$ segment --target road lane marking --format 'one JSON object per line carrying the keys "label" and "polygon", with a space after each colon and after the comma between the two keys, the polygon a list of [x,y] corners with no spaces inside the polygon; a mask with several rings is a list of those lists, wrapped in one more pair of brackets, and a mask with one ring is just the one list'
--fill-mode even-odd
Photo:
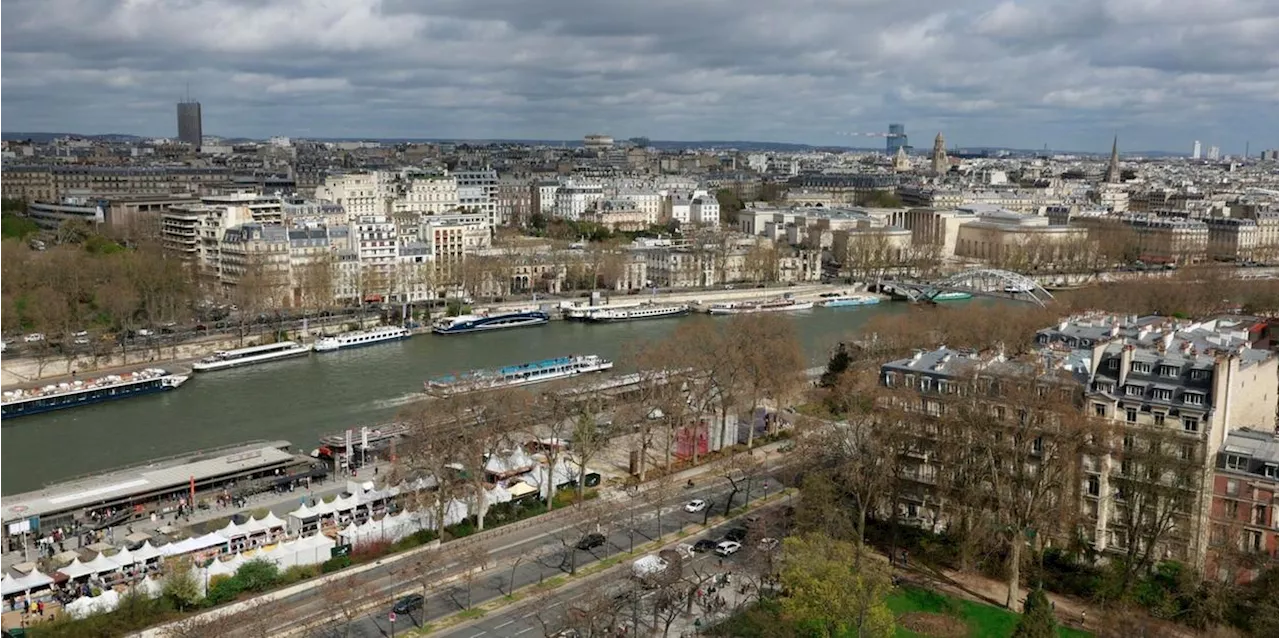
{"label": "road lane marking", "polygon": [[479,633],[475,634],[469,638],[478,638],[488,632],[484,631],[480,631]]}
{"label": "road lane marking", "polygon": [[515,622],[514,620],[510,620],[502,624],[498,625],[493,629],[500,629],[509,625],[513,624]]}
{"label": "road lane marking", "polygon": [[514,635],[519,635],[532,630],[534,628],[532,627],[527,627],[515,633]]}

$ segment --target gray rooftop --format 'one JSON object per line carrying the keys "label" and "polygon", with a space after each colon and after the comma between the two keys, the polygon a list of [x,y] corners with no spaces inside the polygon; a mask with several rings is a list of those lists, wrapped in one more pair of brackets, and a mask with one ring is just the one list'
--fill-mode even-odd
{"label": "gray rooftop", "polygon": [[194,478],[197,482],[233,472],[242,472],[291,460],[296,456],[283,450],[290,445],[287,441],[266,442],[260,441],[170,458],[71,480],[31,492],[4,497],[4,521],[45,515],[91,505],[95,503],[187,485]]}

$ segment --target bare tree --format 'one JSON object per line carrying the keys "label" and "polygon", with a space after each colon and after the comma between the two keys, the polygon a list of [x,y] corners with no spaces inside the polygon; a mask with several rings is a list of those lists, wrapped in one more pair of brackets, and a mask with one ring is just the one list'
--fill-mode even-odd
{"label": "bare tree", "polygon": [[747,445],[750,449],[754,443],[756,411],[764,399],[772,398],[779,402],[803,384],[803,352],[795,331],[793,322],[777,315],[740,315],[733,317],[729,328],[734,344],[733,349],[741,360],[741,380],[744,392],[749,400]]}
{"label": "bare tree", "polygon": [[759,478],[763,470],[763,462],[749,452],[734,455],[725,460],[720,466],[718,472],[730,485],[730,493],[725,497],[724,516],[728,517],[732,509],[734,498],[742,491],[746,492],[744,506],[750,499],[751,485]]}
{"label": "bare tree", "polygon": [[466,585],[466,601],[464,609],[470,609],[472,605],[472,591],[475,578],[486,569],[490,561],[489,551],[480,544],[476,543],[467,547],[460,558],[464,571],[464,581]]}

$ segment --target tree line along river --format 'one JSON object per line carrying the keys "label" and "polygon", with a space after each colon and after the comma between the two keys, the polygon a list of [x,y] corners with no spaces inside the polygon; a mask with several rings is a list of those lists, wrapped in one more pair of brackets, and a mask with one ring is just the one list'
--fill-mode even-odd
{"label": "tree line along river", "polygon": [[[4,495],[25,492],[62,479],[165,456],[254,439],[286,439],[305,452],[318,446],[318,436],[387,421],[404,405],[418,399],[425,379],[453,372],[522,363],[569,354],[598,354],[615,360],[634,347],[663,339],[682,321],[725,322],[720,318],[697,315],[684,318],[612,324],[589,324],[561,321],[538,327],[449,336],[423,335],[407,340],[197,375],[176,391],[13,419],[3,424],[0,475]],[[876,314],[908,312],[904,303],[884,303],[872,306],[790,312],[810,365],[821,365],[836,342],[857,333],[859,327]],[[627,361],[619,361],[620,370],[629,367]]]}

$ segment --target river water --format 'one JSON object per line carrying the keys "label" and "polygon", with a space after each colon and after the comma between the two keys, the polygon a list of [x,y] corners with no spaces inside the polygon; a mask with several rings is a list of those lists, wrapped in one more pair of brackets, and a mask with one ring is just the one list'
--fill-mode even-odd
{"label": "river water", "polygon": [[[318,446],[318,436],[390,420],[401,406],[420,398],[424,379],[452,372],[522,363],[569,354],[597,354],[617,359],[634,346],[661,340],[683,321],[726,322],[723,318],[697,315],[683,318],[600,325],[558,321],[545,326],[465,335],[423,335],[397,342],[197,375],[176,391],[15,419],[3,423],[0,475],[4,495],[25,492],[54,481],[160,457],[255,439],[287,440],[306,452]],[[855,334],[872,315],[907,312],[905,303],[884,303],[874,306],[808,310],[788,314],[796,326],[811,365],[821,365],[836,342]]]}

